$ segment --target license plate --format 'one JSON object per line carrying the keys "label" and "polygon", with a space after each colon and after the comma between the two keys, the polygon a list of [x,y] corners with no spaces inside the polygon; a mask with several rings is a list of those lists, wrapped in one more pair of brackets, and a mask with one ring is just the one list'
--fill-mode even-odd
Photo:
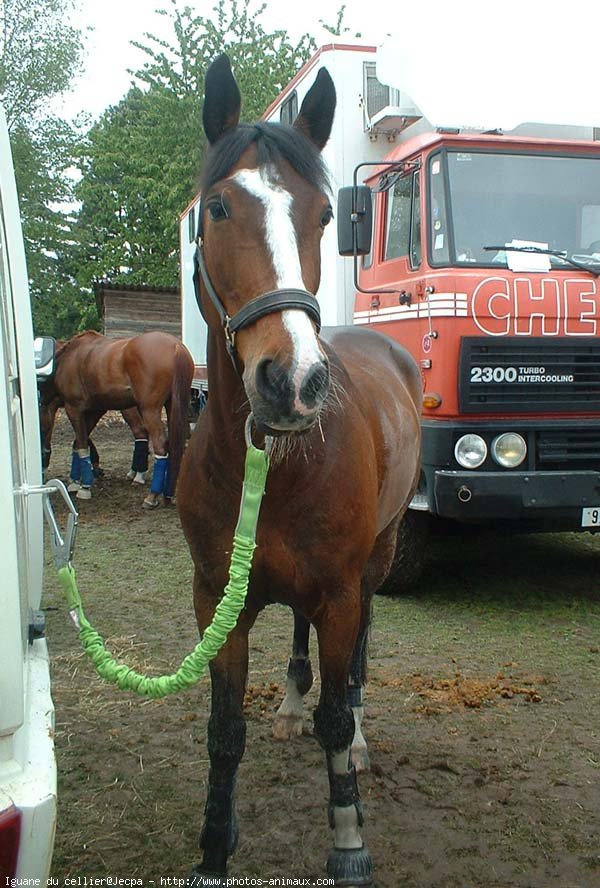
{"label": "license plate", "polygon": [[595,507],[582,508],[582,514],[581,527],[600,527],[600,506]]}

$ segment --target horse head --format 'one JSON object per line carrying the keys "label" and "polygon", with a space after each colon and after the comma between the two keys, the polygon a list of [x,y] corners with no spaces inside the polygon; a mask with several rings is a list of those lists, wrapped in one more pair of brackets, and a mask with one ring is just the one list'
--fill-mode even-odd
{"label": "horse head", "polygon": [[203,175],[198,264],[204,286],[199,301],[209,327],[221,337],[225,336],[237,370],[241,377],[254,418],[265,430],[279,434],[304,431],[315,424],[330,386],[328,359],[318,339],[320,316],[315,294],[320,283],[320,243],[324,228],[332,218],[326,171],[320,154],[331,132],[335,107],[335,90],[329,73],[322,68],[304,101],[293,127],[274,123],[240,124],[240,93],[227,57],[223,55],[207,71],[203,117],[204,129],[210,146]]}

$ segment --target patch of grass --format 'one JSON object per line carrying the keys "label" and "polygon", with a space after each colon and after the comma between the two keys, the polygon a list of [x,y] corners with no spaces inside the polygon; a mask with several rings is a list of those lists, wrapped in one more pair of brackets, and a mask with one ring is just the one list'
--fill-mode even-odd
{"label": "patch of grass", "polygon": [[[597,789],[600,755],[598,669],[600,662],[600,585],[597,581],[600,538],[570,534],[504,538],[466,531],[460,536],[430,542],[430,561],[419,589],[402,599],[375,597],[371,648],[371,681],[367,688],[364,726],[373,768],[359,779],[366,812],[365,839],[374,854],[379,888],[432,888],[591,885],[599,866]],[[206,730],[211,700],[207,676],[191,691],[162,701],[146,701],[102,683],[83,654],[59,593],[54,568],[47,566],[45,600],[52,665],[59,775],[59,819],[52,875],[60,879],[76,876],[184,876],[198,856],[197,844],[208,771]],[[130,455],[127,431],[110,425],[97,434],[106,473],[91,502],[83,503],[75,563],[87,614],[120,659],[154,673],[173,670],[198,637],[192,606],[192,564],[175,509],[142,512],[142,492],[123,481]],[[312,735],[277,745],[270,738],[272,710],[284,685],[292,632],[290,610],[275,605],[261,614],[250,637],[248,741],[237,784],[242,843],[230,866],[230,875],[321,877],[331,838],[327,826],[327,775],[322,751]],[[63,425],[52,457],[66,466],[72,434]],[[313,632],[310,645],[316,682],[307,699],[307,711],[315,707],[319,692],[318,659]],[[461,705],[460,695],[489,687],[478,708]],[[514,689],[507,698],[493,690],[498,686]],[[457,705],[445,706],[451,693],[458,697]]]}

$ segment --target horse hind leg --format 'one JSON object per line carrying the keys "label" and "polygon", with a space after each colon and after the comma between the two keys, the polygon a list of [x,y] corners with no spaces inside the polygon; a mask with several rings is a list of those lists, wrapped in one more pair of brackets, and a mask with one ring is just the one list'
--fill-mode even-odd
{"label": "horse hind leg", "polygon": [[313,677],[309,655],[309,639],[310,625],[308,621],[298,613],[294,612],[294,628],[292,654],[288,664],[285,696],[276,714],[273,726],[273,737],[278,740],[287,740],[295,736],[301,736],[303,729],[303,698],[311,688],[313,681]]}
{"label": "horse hind leg", "polygon": [[367,743],[362,730],[364,714],[364,690],[367,672],[368,636],[371,614],[372,596],[386,578],[394,557],[399,520],[399,516],[379,535],[361,581],[362,619],[358,637],[352,656],[347,693],[347,701],[353,712],[355,730],[351,753],[352,762],[358,772],[369,770],[370,764]]}
{"label": "horse hind leg", "polygon": [[149,447],[148,434],[143,425],[141,416],[137,407],[133,407],[122,411],[123,418],[129,427],[134,438],[134,446],[131,467],[126,476],[133,483],[142,485],[146,483],[146,477],[148,469],[148,461]]}
{"label": "horse hind leg", "polygon": [[165,430],[163,425],[160,407],[156,409],[150,408],[141,408],[141,420],[148,433],[154,456],[154,465],[150,491],[145,498],[142,505],[147,509],[157,508],[160,504],[160,497],[164,498],[168,483],[168,461]]}

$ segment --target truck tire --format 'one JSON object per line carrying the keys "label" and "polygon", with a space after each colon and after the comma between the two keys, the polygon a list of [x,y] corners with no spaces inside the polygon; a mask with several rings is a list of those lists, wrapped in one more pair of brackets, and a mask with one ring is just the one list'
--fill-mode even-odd
{"label": "truck tire", "polygon": [[401,521],[398,530],[396,551],[388,576],[381,587],[377,590],[377,594],[393,596],[405,594],[410,591],[417,585],[423,570],[426,546],[429,535],[429,513],[408,509]]}

